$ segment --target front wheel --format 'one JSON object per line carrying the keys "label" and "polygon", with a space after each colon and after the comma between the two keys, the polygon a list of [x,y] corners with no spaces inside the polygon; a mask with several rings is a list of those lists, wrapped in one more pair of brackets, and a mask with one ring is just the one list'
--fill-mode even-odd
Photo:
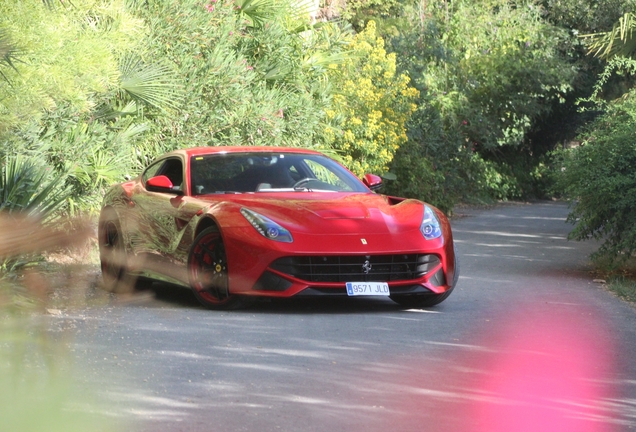
{"label": "front wheel", "polygon": [[235,295],[230,294],[229,287],[228,267],[225,249],[220,233],[215,228],[208,228],[201,232],[193,242],[188,259],[188,269],[190,285],[195,296],[203,305],[211,309],[222,310],[234,309],[241,306],[241,299]]}

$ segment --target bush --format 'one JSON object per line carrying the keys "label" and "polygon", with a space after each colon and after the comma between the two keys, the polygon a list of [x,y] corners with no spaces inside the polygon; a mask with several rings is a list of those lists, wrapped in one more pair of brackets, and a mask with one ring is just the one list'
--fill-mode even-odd
{"label": "bush", "polygon": [[[0,218],[0,224],[6,224],[7,219],[13,219],[13,230],[3,232],[3,246],[0,250],[0,279],[8,274],[12,274],[21,267],[35,261],[37,257],[27,254],[13,254],[9,249],[29,250],[32,245],[20,245],[20,238],[16,239],[11,234],[22,231],[29,232],[30,228],[27,224],[34,225],[36,221],[41,221],[46,224],[55,220],[59,209],[64,205],[69,194],[69,188],[64,186],[65,174],[57,174],[38,159],[20,156],[4,157],[0,171]],[[16,248],[16,243],[21,246]]]}
{"label": "bush", "polygon": [[[81,0],[66,8],[67,2],[48,2],[51,10],[39,0],[30,0],[0,7],[0,29],[8,22],[8,30],[0,33],[0,70],[12,83],[0,80],[0,96],[9,93],[0,103],[0,158],[8,151],[24,154],[37,154],[57,170],[70,173],[67,181],[73,190],[69,210],[90,211],[98,210],[105,187],[135,174],[157,155],[176,148],[212,145],[283,145],[328,148],[324,133],[325,108],[330,104],[330,91],[326,78],[326,61],[336,64],[344,36],[329,25],[308,32],[308,18],[275,0],[253,1],[158,0],[152,3],[118,0],[106,0],[98,3]],[[2,48],[8,42],[29,52],[35,64],[25,65],[14,59],[12,50],[9,64]],[[27,101],[34,115],[28,115],[6,104]],[[49,64],[52,60],[70,56],[83,64]],[[35,102],[21,87],[24,83],[44,97]],[[44,44],[33,48],[30,36],[56,42],[54,47]],[[20,114],[20,122],[3,122],[3,113]],[[89,57],[74,56],[76,48],[91,53]],[[29,29],[27,36],[16,33],[23,27]],[[48,74],[44,80],[38,80],[36,72]],[[42,19],[52,21],[50,26],[42,25]],[[65,29],[48,37],[58,27]],[[61,43],[72,39],[75,44]]]}
{"label": "bush", "polygon": [[385,52],[383,39],[377,35],[374,21],[370,21],[364,31],[354,37],[348,46],[352,54],[351,58],[330,76],[336,90],[331,106],[326,112],[331,124],[327,131],[332,141],[330,145],[343,154],[343,161],[353,172],[360,176],[368,172],[385,173],[397,149],[407,141],[406,129],[405,125],[416,107],[414,102],[419,93],[415,88],[409,86],[409,76],[396,73],[396,54]]}
{"label": "bush", "polygon": [[607,112],[596,120],[582,137],[584,142],[580,147],[557,153],[563,171],[557,175],[557,187],[571,200],[572,210],[567,220],[576,226],[568,237],[576,240],[595,239],[604,241],[596,255],[606,255],[614,260],[620,261],[631,256],[636,250],[636,177],[633,170],[636,165],[636,146],[633,132],[636,128],[636,90],[632,90],[620,101],[610,105]]}
{"label": "bush", "polygon": [[417,198],[430,203],[447,213],[451,211],[454,205],[461,199],[466,188],[470,183],[469,161],[470,155],[461,145],[451,146],[449,142],[459,143],[462,139],[459,135],[452,137],[444,132],[442,121],[439,112],[426,103],[420,104],[408,124],[408,141],[398,149],[393,160],[390,165],[390,172],[396,175],[396,180],[387,182],[385,188],[385,193],[401,196]]}
{"label": "bush", "polygon": [[319,30],[309,28],[309,18],[293,12],[289,2],[268,0],[255,2],[247,1],[157,0],[149,5],[141,4],[135,9],[151,29],[148,45],[148,56],[165,59],[173,65],[177,75],[181,78],[185,96],[176,115],[156,117],[157,132],[149,140],[172,149],[186,146],[225,145],[280,145],[314,147],[326,146],[323,131],[324,111],[329,102],[329,89],[325,82],[326,69],[322,68],[326,49],[332,57],[340,50],[338,42],[329,40],[330,25],[325,25]]}
{"label": "bush", "polygon": [[117,57],[132,47],[136,40],[135,36],[141,29],[141,22],[127,13],[123,0],[115,0],[96,2],[92,0],[75,0],[68,2],[33,0],[0,2],[0,29],[5,38],[13,47],[13,68],[6,65],[1,71],[6,80],[0,80],[0,136],[15,127],[19,128],[48,109],[54,110],[58,103],[70,103],[79,112],[85,112],[91,109],[94,103],[93,94],[106,91],[117,80]]}

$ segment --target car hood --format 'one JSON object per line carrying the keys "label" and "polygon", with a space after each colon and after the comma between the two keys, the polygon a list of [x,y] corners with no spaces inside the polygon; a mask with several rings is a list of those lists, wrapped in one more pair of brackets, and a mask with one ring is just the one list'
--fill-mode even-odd
{"label": "car hood", "polygon": [[293,232],[336,234],[395,234],[419,229],[423,215],[423,203],[416,200],[397,200],[373,193],[364,194],[356,193],[298,193],[289,194],[277,193],[264,193],[234,196],[230,203],[238,208],[246,207],[272,219]]}

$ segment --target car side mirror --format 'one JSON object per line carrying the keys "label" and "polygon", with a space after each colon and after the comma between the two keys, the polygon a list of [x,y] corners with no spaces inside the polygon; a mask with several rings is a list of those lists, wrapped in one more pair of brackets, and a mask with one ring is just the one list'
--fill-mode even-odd
{"label": "car side mirror", "polygon": [[148,191],[166,193],[174,193],[180,195],[183,193],[179,188],[174,186],[172,182],[167,176],[163,175],[158,175],[147,180],[146,184],[146,188]]}
{"label": "car side mirror", "polygon": [[372,174],[366,174],[363,179],[362,178],[364,184],[370,189],[373,191],[375,191],[379,190],[382,186],[382,178],[376,175]]}

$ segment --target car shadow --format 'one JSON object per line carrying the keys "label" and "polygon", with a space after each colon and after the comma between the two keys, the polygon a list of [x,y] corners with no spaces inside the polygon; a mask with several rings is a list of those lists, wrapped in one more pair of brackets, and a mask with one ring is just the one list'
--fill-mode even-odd
{"label": "car shadow", "polygon": [[378,298],[374,297],[360,298],[352,298],[345,296],[337,296],[335,297],[293,298],[256,299],[247,310],[251,312],[257,311],[261,313],[284,314],[340,314],[363,313],[374,313],[393,312],[405,309],[388,298]]}
{"label": "car shadow", "polygon": [[[230,311],[232,313],[295,314],[310,314],[314,313],[327,314],[343,314],[376,312],[380,313],[400,311],[406,309],[388,298],[380,297],[362,297],[352,298],[345,296],[327,296],[323,297],[269,298],[253,298],[242,308]],[[163,307],[170,306],[205,310],[206,308],[200,304],[194,295],[188,288],[163,282],[154,281],[147,289],[137,290],[130,297],[138,300],[128,302],[132,305],[147,307]],[[125,302],[125,298],[120,299]]]}

